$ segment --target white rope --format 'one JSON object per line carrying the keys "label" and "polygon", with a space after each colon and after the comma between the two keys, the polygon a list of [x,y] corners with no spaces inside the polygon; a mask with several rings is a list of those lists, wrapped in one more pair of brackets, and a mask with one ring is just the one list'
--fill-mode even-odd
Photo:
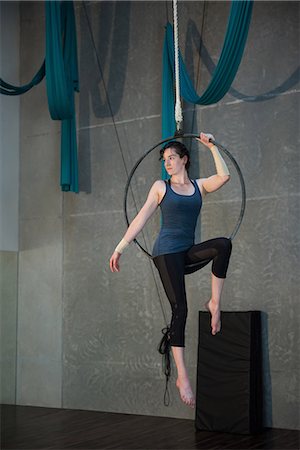
{"label": "white rope", "polygon": [[178,19],[177,4],[177,0],[173,0],[173,14],[174,32],[174,36],[175,70],[175,91],[176,95],[175,110],[175,119],[177,126],[177,131],[179,131],[181,127],[183,121],[183,117],[181,104],[180,97],[180,88],[179,65],[179,50],[178,27]]}

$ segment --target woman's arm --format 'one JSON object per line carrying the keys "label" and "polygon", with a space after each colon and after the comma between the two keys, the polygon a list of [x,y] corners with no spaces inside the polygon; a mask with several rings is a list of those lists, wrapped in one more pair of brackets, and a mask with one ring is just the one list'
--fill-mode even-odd
{"label": "woman's arm", "polygon": [[218,149],[216,146],[209,142],[210,137],[215,140],[212,135],[208,134],[201,133],[199,141],[205,145],[209,148],[213,156],[216,168],[217,174],[207,178],[200,179],[199,184],[202,189],[201,193],[207,193],[214,192],[220,188],[229,181],[230,177],[229,171],[227,166]]}
{"label": "woman's arm", "polygon": [[147,199],[145,203],[139,212],[133,220],[129,226],[124,236],[124,238],[128,243],[132,242],[145,225],[150,218],[154,213],[157,207],[159,202],[158,191],[158,185],[159,181],[156,181],[152,186],[149,192]]}
{"label": "woman's arm", "polygon": [[129,226],[124,236],[116,248],[110,260],[110,267],[113,272],[119,271],[119,266],[118,262],[122,252],[135,238],[142,229],[158,207],[160,195],[159,194],[162,187],[162,181],[158,179],[152,186],[149,192],[147,199],[145,203],[139,212],[133,220]]}

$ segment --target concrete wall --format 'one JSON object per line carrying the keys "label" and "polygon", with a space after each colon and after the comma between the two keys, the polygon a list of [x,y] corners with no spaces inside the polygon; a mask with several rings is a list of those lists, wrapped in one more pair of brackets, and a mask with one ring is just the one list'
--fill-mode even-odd
{"label": "concrete wall", "polygon": [[[164,379],[161,373],[161,361],[156,349],[164,322],[161,311],[160,299],[169,317],[169,307],[153,265],[133,244],[122,256],[120,274],[109,273],[108,260],[115,246],[126,230],[123,217],[123,193],[128,174],[137,158],[161,138],[161,54],[167,13],[165,2],[120,2],[76,2],[80,64],[81,92],[78,99],[78,129],[81,191],[79,195],[59,192],[59,125],[49,119],[44,83],[22,98],[22,122],[19,298],[18,403],[119,412],[193,418],[193,412],[183,407],[173,386],[171,390],[172,403],[168,409],[163,406]],[[225,310],[259,309],[265,312],[268,342],[265,357],[271,382],[266,388],[268,399],[265,415],[267,425],[284,428],[298,428],[299,385],[298,282],[295,269],[298,264],[299,244],[297,237],[299,210],[298,104],[299,84],[293,75],[299,60],[298,2],[256,2],[245,54],[231,92],[219,104],[208,107],[185,106],[185,128],[187,132],[204,130],[213,132],[218,140],[229,146],[242,168],[247,185],[248,203],[242,228],[234,243],[232,259],[224,294],[223,306]],[[222,46],[230,4],[226,2],[182,2],[179,7],[180,23],[180,45],[198,92],[203,92],[210,78],[209,68],[217,62]],[[218,193],[207,199],[197,233],[203,239],[231,232],[239,212],[240,196],[238,181],[233,169],[232,182]],[[21,56],[22,80],[28,79],[39,66],[44,54],[43,3],[21,3]],[[210,279],[208,268],[187,278],[189,313],[187,328],[187,362],[193,384],[196,380],[197,322],[198,312],[209,297]],[[150,186],[160,173],[158,154],[152,154],[139,168],[132,184],[136,205],[129,194],[129,211],[132,218],[142,204]],[[193,149],[192,177],[208,175],[214,170],[208,152]],[[150,248],[159,225],[159,214],[147,226],[141,239]],[[198,52],[201,29],[203,40],[201,59]],[[167,14],[171,20],[171,4]]]}
{"label": "concrete wall", "polygon": [[[0,250],[7,251],[18,251],[18,214],[19,204],[18,200],[19,192],[19,131],[20,123],[19,119],[20,109],[20,96],[13,97],[4,95],[1,95],[0,110],[1,115],[0,126],[0,188],[0,212],[1,216],[0,227]],[[19,85],[20,77],[19,79],[20,63],[19,58],[20,42],[19,7],[18,2],[0,2],[1,38],[0,62],[1,72],[1,78],[10,83]]]}
{"label": "concrete wall", "polygon": [[[59,154],[60,130],[59,123],[51,120],[48,109],[45,84],[45,80],[21,98],[21,111],[20,200],[20,240],[19,265],[18,348],[17,399],[18,404],[25,404],[58,407],[62,405],[62,327],[63,313],[62,309],[63,247],[63,229],[62,196],[59,186]],[[44,2],[21,2],[22,33],[21,37],[21,74],[23,83],[32,78],[39,68],[45,56]]]}
{"label": "concrete wall", "polygon": [[[1,363],[1,402],[14,403],[16,396],[16,362],[17,340],[17,285],[18,263],[19,187],[19,145],[20,141],[19,132],[20,98],[1,95],[0,100],[0,317],[1,339],[0,353]],[[19,77],[20,63],[19,59],[20,35],[20,23],[19,6],[17,2],[0,2],[0,60],[1,78],[10,83],[19,85]]]}

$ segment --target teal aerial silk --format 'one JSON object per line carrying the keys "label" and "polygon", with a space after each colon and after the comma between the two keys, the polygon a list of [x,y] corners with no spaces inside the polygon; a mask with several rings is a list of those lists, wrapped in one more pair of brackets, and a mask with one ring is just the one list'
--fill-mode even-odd
{"label": "teal aerial silk", "polygon": [[52,120],[62,120],[61,131],[61,180],[60,182],[62,191],[69,191],[78,192],[78,171],[77,148],[75,107],[74,100],[74,91],[79,91],[76,30],[73,3],[72,1],[46,1],[46,81],[49,110]]}
{"label": "teal aerial silk", "polygon": [[[235,1],[232,2],[224,43],[218,63],[207,88],[201,96],[198,95],[194,88],[183,61],[181,54],[179,54],[180,93],[184,100],[191,103],[201,105],[208,105],[216,103],[223,98],[228,91],[234,79],[241,61],[248,34],[253,4],[253,0]],[[175,68],[173,27],[167,22],[163,52],[162,115],[162,139],[173,136],[176,130],[174,111],[174,90]],[[163,166],[162,169],[162,175],[164,179],[168,176]]]}
{"label": "teal aerial silk", "polygon": [[74,95],[75,91],[79,92],[76,31],[73,1],[46,1],[46,57],[44,62],[31,82],[19,87],[9,84],[0,78],[0,93],[7,95],[18,95],[23,94],[42,81],[46,73],[46,80],[48,103],[50,113],[52,120],[61,120],[61,178],[60,182],[62,191],[72,191],[77,193],[79,191],[78,182],[78,170],[76,129]]}
{"label": "teal aerial silk", "polygon": [[17,86],[7,83],[2,79],[0,77],[0,92],[1,94],[10,95],[20,95],[28,91],[33,87],[40,83],[44,77],[45,75],[45,62],[44,60],[40,68],[36,74],[30,82],[22,86]]}

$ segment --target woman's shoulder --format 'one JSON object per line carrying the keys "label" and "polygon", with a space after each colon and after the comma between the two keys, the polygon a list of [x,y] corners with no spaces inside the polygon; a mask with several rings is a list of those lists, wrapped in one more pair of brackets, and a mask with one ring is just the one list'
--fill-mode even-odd
{"label": "woman's shoulder", "polygon": [[204,179],[202,178],[198,178],[200,179],[196,179],[192,180],[196,183],[197,183],[198,186],[200,190],[201,194],[201,195],[205,195],[205,193],[206,193],[204,189],[203,184]]}
{"label": "woman's shoulder", "polygon": [[164,196],[166,192],[166,183],[165,181],[160,179],[155,181],[152,186],[152,190],[157,194],[158,202],[159,205]]}
{"label": "woman's shoulder", "polygon": [[160,189],[165,188],[166,184],[165,180],[158,179],[160,180],[156,180],[153,184],[152,187],[154,187],[158,189]]}

